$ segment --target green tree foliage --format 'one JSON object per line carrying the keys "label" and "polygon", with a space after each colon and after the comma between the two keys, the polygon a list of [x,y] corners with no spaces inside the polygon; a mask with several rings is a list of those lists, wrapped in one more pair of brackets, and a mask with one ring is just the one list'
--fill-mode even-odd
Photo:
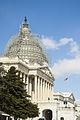
{"label": "green tree foliage", "polygon": [[4,69],[3,64],[4,63],[0,62],[0,77],[4,76],[6,73],[6,71]]}
{"label": "green tree foliage", "polygon": [[19,74],[18,76],[18,71],[14,68],[16,67],[11,67],[6,74],[7,75],[1,76],[0,74],[0,111],[3,111],[8,114],[12,116],[14,116],[14,118],[20,118],[24,119],[28,117],[32,118],[38,116],[39,112],[39,110],[36,104],[32,104],[28,98],[30,97],[27,93],[25,89],[24,90],[25,83],[22,82],[22,78],[20,78]]}

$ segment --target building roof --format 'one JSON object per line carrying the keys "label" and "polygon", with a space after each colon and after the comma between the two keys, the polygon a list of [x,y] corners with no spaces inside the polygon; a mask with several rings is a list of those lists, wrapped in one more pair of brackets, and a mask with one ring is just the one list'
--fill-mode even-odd
{"label": "building roof", "polygon": [[74,100],[75,100],[74,96],[72,92],[55,92],[54,91],[53,96],[61,96],[65,98],[70,98]]}
{"label": "building roof", "polygon": [[49,60],[47,59],[50,57],[47,57],[47,54],[44,48],[42,43],[40,42],[39,35],[32,35],[31,30],[29,28],[29,24],[27,23],[27,19],[25,16],[25,21],[23,25],[22,23],[22,28],[21,26],[19,34],[15,35],[10,39],[6,48],[3,55],[9,57],[17,57],[17,56],[27,62],[32,63],[37,63],[41,65],[43,65],[45,63],[49,64]]}

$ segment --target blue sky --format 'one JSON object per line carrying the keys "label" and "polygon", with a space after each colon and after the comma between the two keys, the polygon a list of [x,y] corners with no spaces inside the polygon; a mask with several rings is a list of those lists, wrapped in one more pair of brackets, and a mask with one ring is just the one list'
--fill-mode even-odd
{"label": "blue sky", "polygon": [[[55,81],[54,91],[66,92],[73,92],[76,99],[80,99],[80,0],[0,0],[0,56],[3,51],[8,41],[11,37],[12,36],[19,32],[19,28],[23,21],[25,16],[27,17],[29,25],[33,34],[39,34],[41,39],[45,46],[48,52],[52,59],[52,66],[51,64],[53,75],[54,73]],[[64,78],[65,78],[68,77],[68,81],[64,82]]]}

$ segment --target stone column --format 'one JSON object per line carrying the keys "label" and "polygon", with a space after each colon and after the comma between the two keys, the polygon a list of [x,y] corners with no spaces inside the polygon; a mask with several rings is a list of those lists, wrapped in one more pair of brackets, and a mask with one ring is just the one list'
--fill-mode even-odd
{"label": "stone column", "polygon": [[32,97],[32,102],[35,102],[35,95],[34,97],[35,93],[35,77],[32,77],[32,94],[31,99]]}
{"label": "stone column", "polygon": [[6,117],[6,120],[8,120],[8,117]]}
{"label": "stone column", "polygon": [[20,72],[20,77],[22,80],[22,72]]}
{"label": "stone column", "polygon": [[47,100],[47,81],[45,79],[45,100]]}
{"label": "stone column", "polygon": [[40,77],[40,81],[39,92],[39,100],[41,100],[41,79]]}
{"label": "stone column", "polygon": [[48,81],[47,83],[47,101],[48,99]]}
{"label": "stone column", "polygon": [[25,84],[25,74],[23,72],[23,81]]}
{"label": "stone column", "polygon": [[[25,82],[25,75],[26,74],[22,73],[22,78],[24,84]],[[24,85],[24,89],[26,89],[26,85]]]}
{"label": "stone column", "polygon": [[48,81],[47,83],[47,101],[48,99]]}
{"label": "stone column", "polygon": [[37,76],[35,76],[35,99],[36,103],[38,98],[37,97]]}
{"label": "stone column", "polygon": [[46,81],[44,79],[44,100],[46,100]]}
{"label": "stone column", "polygon": [[30,75],[29,82],[29,94],[31,97],[32,89],[32,79]]}
{"label": "stone column", "polygon": [[42,101],[43,99],[43,78],[42,80]]}
{"label": "stone column", "polygon": [[38,77],[38,100],[40,100],[40,77]]}
{"label": "stone column", "polygon": [[24,83],[26,84],[25,87],[27,93],[28,91],[27,90],[27,75],[25,75]]}
{"label": "stone column", "polygon": [[18,71],[18,75],[20,78],[20,71]]}
{"label": "stone column", "polygon": [[51,89],[52,97],[51,95],[53,101],[53,84],[51,84]]}
{"label": "stone column", "polygon": [[28,90],[29,86],[29,76],[27,75],[25,76],[27,77],[26,80],[27,78],[26,85],[27,83],[26,88],[28,95],[29,93],[29,88]]}
{"label": "stone column", "polygon": [[22,73],[22,80],[24,83],[24,73]]}
{"label": "stone column", "polygon": [[45,81],[43,79],[43,101],[45,98],[45,89],[44,91],[45,87]]}
{"label": "stone column", "polygon": [[41,101],[42,99],[42,77],[41,79]]}
{"label": "stone column", "polygon": [[50,98],[50,94],[51,94],[49,90],[49,81],[48,84],[48,101]]}
{"label": "stone column", "polygon": [[51,95],[50,93],[51,99],[52,101],[53,97],[53,88],[51,83],[50,86],[50,91]]}
{"label": "stone column", "polygon": [[51,82],[49,87],[50,95],[50,99],[52,96],[51,91],[52,93],[51,88]]}
{"label": "stone column", "polygon": [[48,89],[48,85],[49,83],[47,81],[47,101],[49,96]]}
{"label": "stone column", "polygon": [[49,95],[51,99],[51,95],[50,86],[50,82],[49,85]]}

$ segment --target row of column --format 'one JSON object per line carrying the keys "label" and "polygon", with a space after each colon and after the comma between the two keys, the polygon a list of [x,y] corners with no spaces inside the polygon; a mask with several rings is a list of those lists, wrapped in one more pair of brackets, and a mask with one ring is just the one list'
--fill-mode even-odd
{"label": "row of column", "polygon": [[53,86],[51,83],[39,77],[38,78],[38,100],[50,100],[52,98]]}
{"label": "row of column", "polygon": [[37,102],[43,100],[49,100],[53,98],[53,83],[52,83],[47,80],[45,80],[40,77],[35,75],[36,76],[33,75],[29,76],[24,74],[20,72],[20,76],[21,76],[24,83],[26,83],[25,90],[26,88],[27,93],[31,96],[31,100]]}

